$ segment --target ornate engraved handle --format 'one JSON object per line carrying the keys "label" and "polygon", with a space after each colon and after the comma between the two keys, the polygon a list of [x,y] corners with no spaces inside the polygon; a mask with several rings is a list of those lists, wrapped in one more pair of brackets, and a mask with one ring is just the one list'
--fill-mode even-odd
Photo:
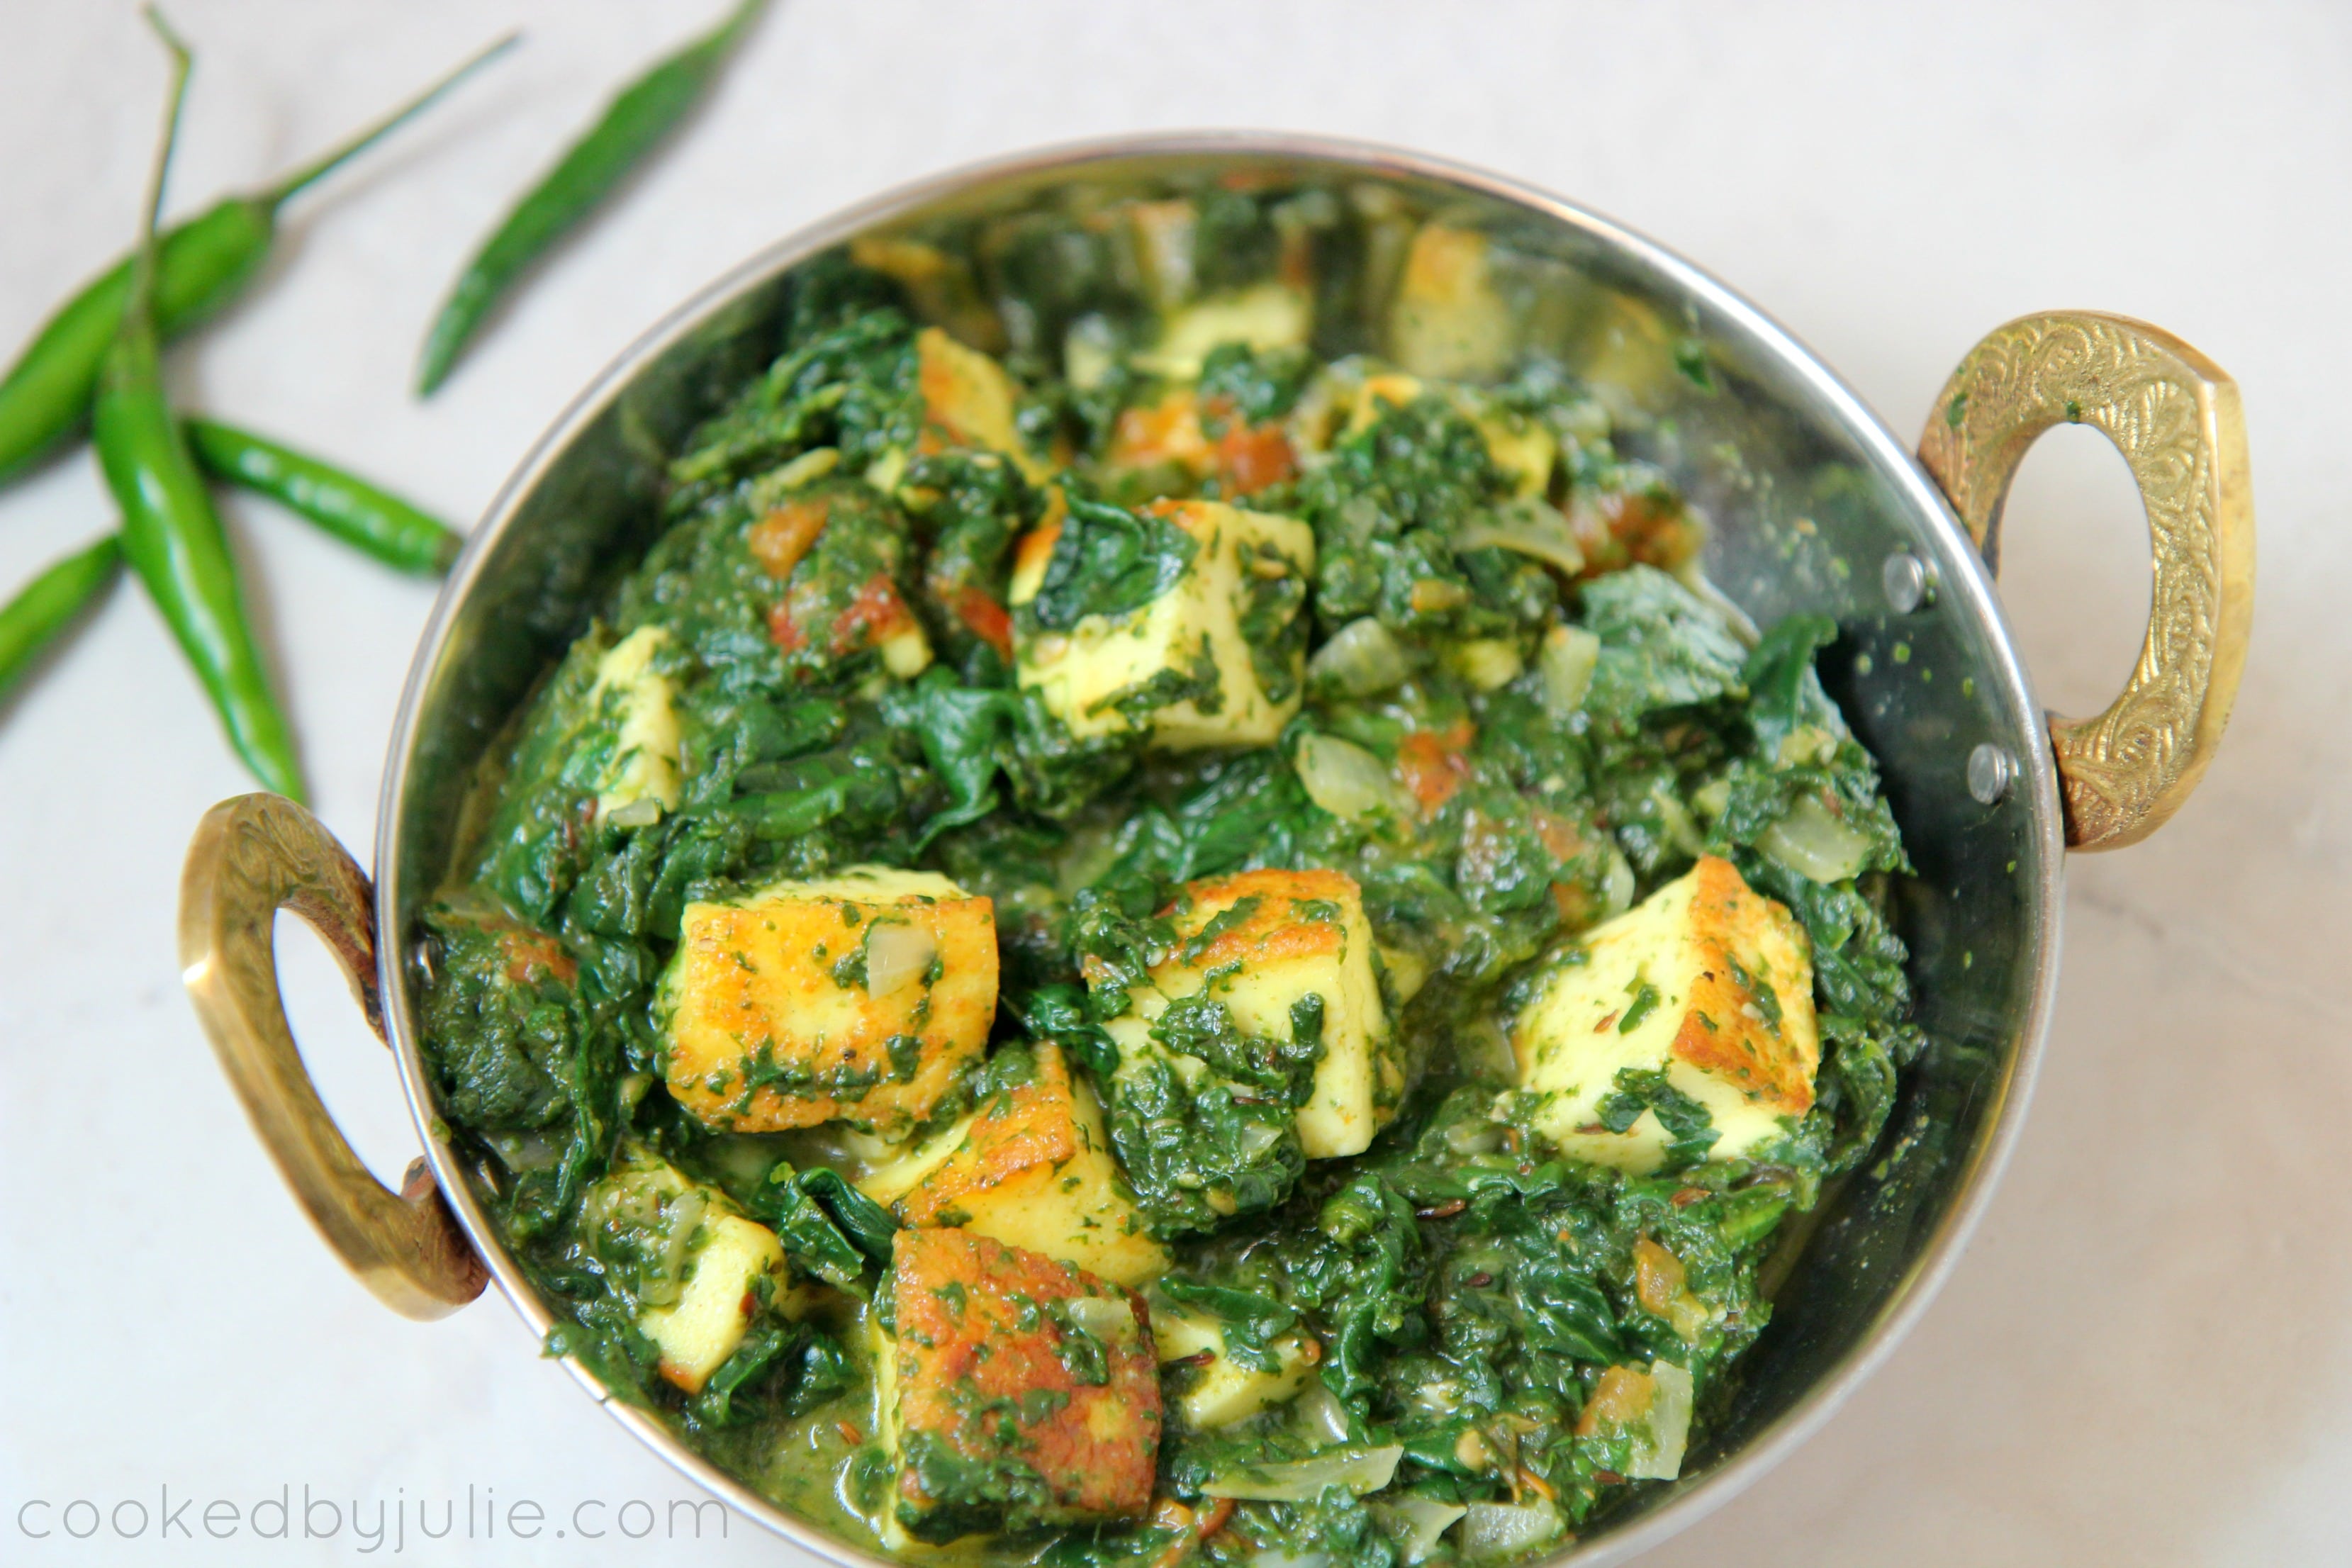
{"label": "ornate engraved handle", "polygon": [[2116,848],[2143,839],[2167,820],[2196,786],[2224,731],[2242,669],[2253,602],[2254,524],[2242,411],[2235,382],[2198,351],[2160,329],[2129,319],[2084,311],[2021,317],[1983,338],[1944,386],[1918,454],[1996,571],[2001,511],[2018,466],[2040,433],[2061,422],[2092,425],[2121,450],[2139,487],[2150,528],[2154,573],[2151,620],[2137,663],[2122,694],[2096,719],[2049,718],[2071,848]]}
{"label": "ornate engraved handle", "polygon": [[379,1184],[354,1154],[316,1092],[289,1031],[278,985],[273,947],[274,917],[283,908],[301,916],[332,950],[373,1028],[382,1037],[369,880],[323,826],[300,805],[276,795],[252,794],[216,805],[199,826],[184,871],[179,938],[184,981],[214,1047],[266,1148],[327,1242],[378,1298],[405,1316],[425,1321],[444,1316],[481,1294],[488,1274],[419,1161],[397,1196]]}

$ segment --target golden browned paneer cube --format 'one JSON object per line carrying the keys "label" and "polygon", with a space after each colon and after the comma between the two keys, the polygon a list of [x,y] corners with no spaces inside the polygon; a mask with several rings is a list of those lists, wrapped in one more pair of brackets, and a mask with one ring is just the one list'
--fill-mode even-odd
{"label": "golden browned paneer cube", "polygon": [[940,1542],[976,1531],[1110,1522],[1138,1516],[1150,1502],[1162,1417],[1159,1375],[1146,1308],[1139,1298],[1070,1265],[957,1228],[904,1229],[895,1237],[891,1302],[893,1329],[877,1358],[884,1436],[898,1466],[887,1523],[920,1541]]}
{"label": "golden browned paneer cube", "polygon": [[1025,1059],[1032,1065],[1027,1079],[991,1094],[966,1118],[903,1159],[872,1172],[856,1184],[866,1195],[891,1207],[899,1223],[914,1227],[955,1226],[1071,1264],[1120,1285],[1137,1288],[1168,1270],[1167,1252],[1149,1237],[1113,1161],[1100,1108],[1088,1086],[1070,1076],[1058,1047],[1041,1043],[1031,1052],[1003,1051],[991,1062],[991,1074]]}
{"label": "golden browned paneer cube", "polygon": [[1621,1071],[1664,1072],[1666,1084],[1706,1110],[1717,1134],[1708,1158],[1748,1156],[1780,1136],[1811,1107],[1819,1049],[1809,945],[1804,931],[1784,907],[1752,891],[1729,861],[1705,856],[1689,873],[1580,940],[1580,960],[1558,967],[1516,1020],[1512,1033],[1522,1090],[1535,1098],[1531,1123],[1567,1153],[1643,1174],[1660,1168],[1671,1139],[1654,1110],[1646,1110],[1621,1133],[1602,1126],[1602,1101],[1618,1092]]}
{"label": "golden browned paneer cube", "polygon": [[998,962],[992,905],[935,873],[860,867],[818,880],[779,883],[733,900],[689,904],[683,914],[680,944],[657,994],[656,1011],[666,1037],[665,1075],[673,1096],[706,1124],[740,1131],[774,1131],[840,1120],[893,1137],[929,1116],[983,1051],[997,1002]]}
{"label": "golden browned paneer cube", "polygon": [[1304,1153],[1312,1160],[1360,1153],[1395,1112],[1403,1085],[1402,1062],[1381,1001],[1371,931],[1355,879],[1338,871],[1260,869],[1191,883],[1169,913],[1180,942],[1173,955],[1150,971],[1154,991],[1139,994],[1133,1010],[1108,1026],[1122,1053],[1122,1073],[1161,1047],[1150,1038],[1150,1027],[1169,1003],[1210,989],[1244,1035],[1289,1039],[1310,1013],[1318,1015],[1322,1054],[1308,1099],[1297,1111],[1296,1124]]}

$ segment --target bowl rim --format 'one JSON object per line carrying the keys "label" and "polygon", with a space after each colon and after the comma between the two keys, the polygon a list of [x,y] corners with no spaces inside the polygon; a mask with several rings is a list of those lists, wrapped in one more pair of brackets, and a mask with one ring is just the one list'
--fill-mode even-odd
{"label": "bowl rim", "polygon": [[[1370,141],[1307,133],[1223,129],[1126,133],[1052,143],[961,164],[901,184],[807,224],[729,268],[660,317],[601,369],[528,449],[473,529],[439,594],[403,686],[380,791],[374,855],[378,961],[387,1040],[434,1179],[510,1305],[542,1345],[553,1320],[485,1217],[445,1136],[424,1073],[415,1019],[405,988],[399,830],[421,712],[458,619],[493,550],[551,467],[647,366],[739,297],[825,248],[932,204],[994,184],[1078,171],[1086,164],[1165,157],[1239,155],[1344,166],[1453,186],[1536,213],[1625,256],[1708,305],[1813,393],[1927,524],[1941,601],[1955,604],[1983,627],[2014,732],[2038,741],[2020,750],[2012,785],[2031,809],[2035,862],[2020,951],[2032,970],[2010,1067],[1993,1088],[1986,1128],[1961,1167],[1954,1200],[1908,1272],[1853,1347],[1752,1439],[1680,1494],[1589,1542],[1574,1540],[1535,1562],[1541,1568],[1602,1568],[1653,1548],[1740,1495],[1811,1437],[1895,1352],[1949,1277],[2013,1152],[2041,1064],[2058,982],[2064,844],[2055,769],[2030,677],[1985,563],[1934,480],[1873,409],[1785,326],[1703,268],[1638,231],[1537,185],[1452,159]],[[901,1568],[833,1536],[718,1468],[644,1409],[619,1398],[573,1356],[560,1362],[596,1403],[675,1470],[787,1541],[845,1568]]]}

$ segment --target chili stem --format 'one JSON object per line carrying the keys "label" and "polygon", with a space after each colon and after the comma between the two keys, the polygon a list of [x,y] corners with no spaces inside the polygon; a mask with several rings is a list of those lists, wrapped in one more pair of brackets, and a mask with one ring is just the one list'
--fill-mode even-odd
{"label": "chili stem", "polygon": [[485,65],[513,48],[520,41],[520,32],[509,32],[476,53],[404,104],[303,166],[289,173],[258,196],[273,209],[360,155],[430,107]]}

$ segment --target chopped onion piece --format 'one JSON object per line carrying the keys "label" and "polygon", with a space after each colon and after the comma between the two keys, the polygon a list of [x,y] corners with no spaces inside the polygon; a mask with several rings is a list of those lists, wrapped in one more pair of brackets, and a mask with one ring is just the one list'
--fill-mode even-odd
{"label": "chopped onion piece", "polygon": [[1540,500],[1527,499],[1506,505],[1487,518],[1469,523],[1459,533],[1456,549],[1498,547],[1533,557],[1572,575],[1581,571],[1586,562],[1566,517],[1557,509]]}
{"label": "chopped onion piece", "polygon": [[490,1135],[488,1140],[504,1164],[513,1172],[531,1172],[554,1168],[560,1162],[564,1147],[542,1132],[530,1132]]}
{"label": "chopped onion piece", "polygon": [[872,998],[883,997],[928,971],[938,955],[937,941],[930,930],[908,924],[877,923],[870,927],[866,943],[866,993]]}
{"label": "chopped onion piece", "polygon": [[1254,1161],[1268,1152],[1283,1140],[1282,1130],[1264,1122],[1255,1121],[1244,1126],[1235,1134],[1234,1145],[1235,1153],[1243,1163]]}
{"label": "chopped onion piece", "polygon": [[1294,1405],[1294,1412],[1308,1427],[1328,1443],[1343,1446],[1353,1437],[1349,1412],[1318,1377],[1309,1382]]}
{"label": "chopped onion piece", "polygon": [[662,803],[656,795],[645,795],[604,813],[604,823],[614,826],[631,829],[651,826],[659,821],[662,812]]}
{"label": "chopped onion piece", "polygon": [[1538,658],[1538,669],[1543,681],[1545,705],[1556,718],[1564,719],[1580,709],[1589,690],[1600,649],[1600,640],[1594,633],[1580,627],[1558,625],[1547,632]]}
{"label": "chopped onion piece", "polygon": [[708,1209],[709,1198],[699,1188],[688,1187],[664,1206],[662,1223],[667,1226],[663,1249],[656,1266],[637,1294],[640,1306],[669,1305],[678,1299],[689,1246]]}
{"label": "chopped onion piece", "polygon": [[1459,1379],[1448,1376],[1433,1376],[1418,1384],[1411,1393],[1408,1403],[1416,1413],[1443,1419],[1459,1413],[1465,1390]]}
{"label": "chopped onion piece", "polygon": [[1117,330],[1109,320],[1099,314],[1090,314],[1073,321],[1064,335],[1065,375],[1072,386],[1083,392],[1101,384],[1118,365]]}
{"label": "chopped onion piece", "polygon": [[1344,695],[1362,697],[1386,690],[1402,682],[1412,673],[1412,662],[1404,647],[1379,620],[1369,616],[1348,623],[1312,655],[1307,667],[1310,678],[1328,684]]}
{"label": "chopped onion piece", "polygon": [[1505,638],[1478,638],[1454,645],[1445,652],[1446,664],[1457,674],[1481,691],[1492,691],[1517,679],[1524,669],[1524,660],[1516,643]]}
{"label": "chopped onion piece", "polygon": [[1777,760],[1783,766],[1827,763],[1834,760],[1839,743],[1839,736],[1822,725],[1808,723],[1797,726],[1782,738],[1777,751]]}
{"label": "chopped onion piece", "polygon": [[[1760,640],[1760,632],[1755,622],[1739,605],[1728,596],[1706,576],[1701,558],[1694,557],[1671,574],[1706,606],[1716,614],[1732,636],[1743,647],[1753,648]],[[1694,511],[1693,521],[1700,521]]]}
{"label": "chopped onion piece", "polygon": [[1493,1120],[1482,1115],[1472,1115],[1454,1122],[1446,1127],[1443,1136],[1447,1148],[1455,1154],[1464,1157],[1492,1152],[1504,1146],[1504,1129]]}
{"label": "chopped onion piece", "polygon": [[1654,1363],[1648,1372],[1654,1385],[1645,1426],[1634,1428],[1630,1434],[1628,1474],[1631,1478],[1670,1480],[1678,1477],[1685,1451],[1693,1407],[1693,1381],[1686,1368],[1662,1360]]}
{"label": "chopped onion piece", "polygon": [[1520,1505],[1473,1502],[1465,1508],[1458,1543],[1465,1557],[1504,1557],[1532,1548],[1556,1537],[1564,1526],[1558,1510],[1547,1500]]}
{"label": "chopped onion piece", "polygon": [[1131,1347],[1138,1342],[1139,1328],[1130,1302],[1122,1295],[1118,1297],[1080,1297],[1067,1299],[1061,1308],[1071,1323],[1098,1341],[1116,1347]]}
{"label": "chopped onion piece", "polygon": [[1201,1488],[1204,1495],[1239,1500],[1292,1502],[1311,1501],[1328,1486],[1342,1485],[1360,1496],[1379,1491],[1389,1484],[1404,1451],[1398,1445],[1369,1448],[1333,1448],[1298,1460],[1248,1467],[1213,1479]]}
{"label": "chopped onion piece", "polygon": [[1843,880],[1859,874],[1867,865],[1871,849],[1869,838],[1832,814],[1814,793],[1800,795],[1783,816],[1763,831],[1756,839],[1756,847],[1772,861],[1823,885]]}
{"label": "chopped onion piece", "polygon": [[786,491],[813,482],[831,473],[840,465],[841,454],[836,447],[818,447],[801,454],[762,481],[761,489],[768,492]]}
{"label": "chopped onion piece", "polygon": [[1610,847],[1609,862],[1604,879],[1602,917],[1610,919],[1632,908],[1636,887],[1635,874],[1622,849],[1612,843]]}
{"label": "chopped onion piece", "polygon": [[1653,790],[1650,799],[1655,809],[1660,829],[1669,844],[1694,858],[1704,851],[1704,839],[1690,811],[1672,791],[1662,786]]}
{"label": "chopped onion piece", "polygon": [[1376,1511],[1393,1521],[1402,1531],[1402,1561],[1409,1566],[1422,1563],[1433,1553],[1443,1534],[1466,1513],[1464,1506],[1425,1498],[1408,1496],[1373,1505]]}
{"label": "chopped onion piece", "polygon": [[1407,799],[1380,759],[1350,742],[1328,735],[1308,734],[1300,741],[1296,755],[1296,768],[1301,783],[1315,804],[1335,816],[1350,818],[1384,811],[1400,818],[1411,816]]}

